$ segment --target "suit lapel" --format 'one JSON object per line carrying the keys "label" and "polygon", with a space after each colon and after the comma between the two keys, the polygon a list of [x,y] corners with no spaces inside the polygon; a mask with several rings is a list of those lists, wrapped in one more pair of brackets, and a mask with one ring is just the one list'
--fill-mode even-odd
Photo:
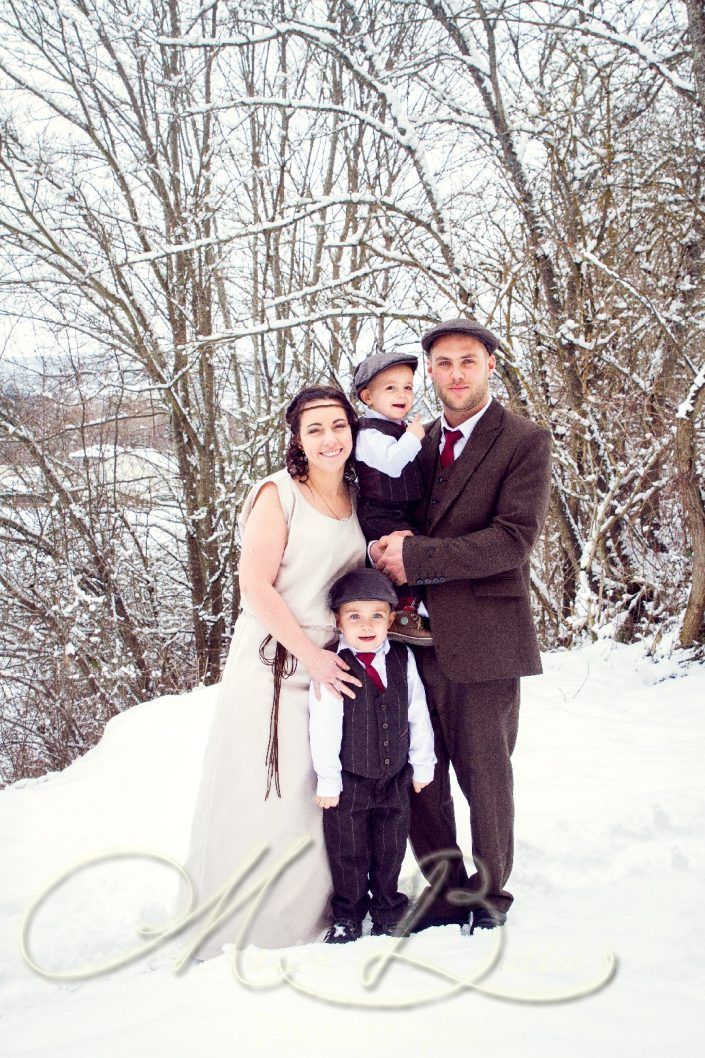
{"label": "suit lapel", "polygon": [[420,457],[426,481],[431,481],[435,468],[439,450],[441,426],[440,419],[437,419],[428,430],[421,446]]}
{"label": "suit lapel", "polygon": [[[499,434],[504,413],[501,405],[494,399],[475,427],[460,456],[450,469],[447,483],[438,494],[440,501],[437,505],[426,507],[426,532],[430,533],[460,493],[479,466]],[[436,451],[440,442],[440,421],[436,435]]]}
{"label": "suit lapel", "polygon": [[438,419],[429,428],[422,443],[419,456],[425,483],[425,490],[421,512],[421,516],[418,520],[418,525],[425,525],[428,517],[429,504],[434,485],[439,451],[441,427],[440,419]]}

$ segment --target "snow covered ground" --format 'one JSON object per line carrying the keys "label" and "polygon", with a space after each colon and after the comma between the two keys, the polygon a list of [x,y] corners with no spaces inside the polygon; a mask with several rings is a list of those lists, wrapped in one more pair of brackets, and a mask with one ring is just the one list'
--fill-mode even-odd
{"label": "snow covered ground", "polygon": [[[460,1048],[469,1054],[552,1058],[696,1053],[705,1042],[702,995],[705,984],[705,917],[701,910],[705,853],[705,666],[680,670],[671,659],[649,660],[639,645],[626,647],[604,640],[574,651],[546,654],[544,676],[523,681],[520,732],[515,759],[517,849],[511,887],[517,898],[506,930],[466,937],[453,927],[431,930],[403,942],[386,966],[372,958],[394,951],[394,941],[368,937],[347,947],[305,946],[274,954],[248,951],[239,963],[228,950],[219,959],[173,971],[184,944],[175,937],[127,965],[85,977],[68,977],[106,965],[146,941],[136,932],[140,924],[166,922],[174,909],[176,871],[157,858],[116,857],[89,866],[86,861],[117,850],[138,850],[183,861],[214,689],[151,701],[111,720],[99,745],[63,772],[14,785],[0,794],[3,869],[0,887],[0,1053],[3,1057],[132,1058],[136,1055],[289,1056],[427,1055]],[[73,865],[83,865],[47,896],[32,919],[29,946],[36,970],[23,958],[19,931],[32,902]],[[418,881],[410,856],[403,870],[409,892]],[[376,968],[384,971],[369,988],[361,980]]]}

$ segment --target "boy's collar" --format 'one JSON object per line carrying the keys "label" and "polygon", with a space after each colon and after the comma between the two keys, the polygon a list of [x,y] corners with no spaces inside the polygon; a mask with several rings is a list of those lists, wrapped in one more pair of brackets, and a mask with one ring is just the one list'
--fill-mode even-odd
{"label": "boy's collar", "polygon": [[[349,649],[352,653],[357,654],[358,650],[349,644],[345,637],[341,635],[337,650],[338,654],[342,649]],[[389,649],[389,641],[387,637],[375,651],[375,655],[381,651],[386,655]]]}
{"label": "boy's collar", "polygon": [[389,417],[371,408],[367,407],[366,411],[362,413],[361,417],[378,419],[384,421],[397,424],[403,423],[406,421]]}

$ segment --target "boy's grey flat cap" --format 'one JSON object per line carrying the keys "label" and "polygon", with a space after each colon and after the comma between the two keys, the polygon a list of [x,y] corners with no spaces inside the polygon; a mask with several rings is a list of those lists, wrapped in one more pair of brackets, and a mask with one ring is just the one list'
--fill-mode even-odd
{"label": "boy's grey flat cap", "polygon": [[336,580],[329,591],[329,605],[332,610],[337,610],[343,603],[363,601],[379,601],[388,602],[393,609],[398,605],[397,594],[392,583],[388,577],[379,570],[371,568],[362,568],[349,572]]}
{"label": "boy's grey flat cap", "polygon": [[362,389],[369,385],[373,378],[382,371],[388,368],[402,364],[410,366],[414,372],[418,364],[418,357],[412,354],[397,352],[383,351],[369,355],[356,367],[353,378],[354,387],[358,397]]}
{"label": "boy's grey flat cap", "polygon": [[493,353],[499,346],[499,340],[494,333],[474,319],[470,318],[459,318],[439,323],[428,330],[421,338],[421,344],[425,353],[429,353],[434,342],[443,335],[454,334],[464,334],[477,339],[485,345],[489,353]]}

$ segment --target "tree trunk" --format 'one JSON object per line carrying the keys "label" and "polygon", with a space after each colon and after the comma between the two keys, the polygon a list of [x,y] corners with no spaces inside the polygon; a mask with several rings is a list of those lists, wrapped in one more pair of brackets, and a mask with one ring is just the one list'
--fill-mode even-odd
{"label": "tree trunk", "polygon": [[705,122],[705,7],[702,0],[686,0],[689,36],[692,49],[692,61],[697,101],[703,121]]}
{"label": "tree trunk", "polygon": [[694,400],[692,409],[687,409],[677,421],[676,436],[676,458],[679,486],[692,552],[692,583],[679,637],[680,646],[686,648],[705,641],[705,505],[697,477],[696,462],[696,421],[705,401],[705,367],[701,371],[702,380]]}

